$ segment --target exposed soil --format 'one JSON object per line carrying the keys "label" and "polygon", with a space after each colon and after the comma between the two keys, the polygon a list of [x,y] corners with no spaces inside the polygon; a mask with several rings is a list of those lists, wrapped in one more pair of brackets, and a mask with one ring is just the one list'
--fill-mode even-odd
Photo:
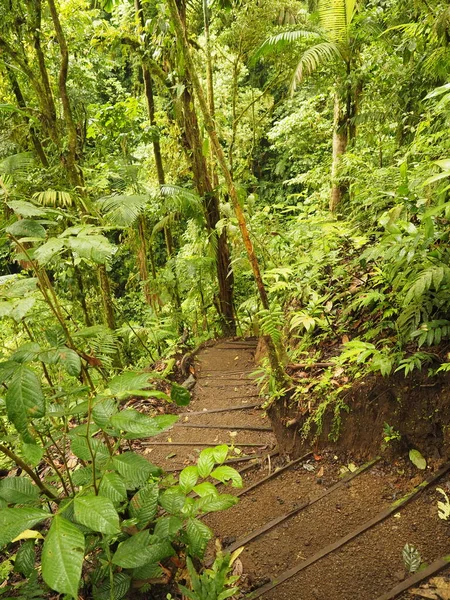
{"label": "exposed soil", "polygon": [[[323,420],[323,430],[317,437],[317,428],[313,427],[307,439],[302,438],[301,430],[309,414],[306,407],[287,401],[274,407],[269,411],[273,428],[281,451],[289,452],[293,456],[301,455],[313,441],[320,447],[333,445],[338,451],[350,452],[354,458],[364,459],[379,452],[383,439],[383,427],[386,422],[400,433],[401,439],[395,448],[396,452],[416,447],[424,456],[446,459],[450,458],[450,377],[446,373],[429,379],[425,373],[415,372],[406,378],[400,373],[387,378],[379,376],[370,376],[356,382],[342,397],[350,412],[341,412],[342,420],[339,437],[336,443],[330,444],[329,435],[333,429],[334,405],[330,406]],[[293,420],[297,422],[293,427],[286,427],[286,423]]]}
{"label": "exposed soil", "polygon": [[[208,515],[204,519],[224,547],[240,545],[242,536],[246,536],[245,549],[240,556],[242,598],[254,594],[267,600],[375,600],[408,576],[402,557],[402,550],[407,542],[420,551],[423,561],[429,563],[448,553],[450,545],[450,525],[438,519],[436,486],[450,485],[450,475],[446,475],[413,498],[407,505],[342,545],[341,540],[368,522],[419,485],[443,463],[445,440],[439,414],[425,420],[426,411],[436,400],[437,390],[445,397],[444,381],[437,388],[421,388],[418,380],[409,389],[395,378],[390,387],[379,380],[359,384],[359,396],[353,391],[355,414],[350,414],[343,425],[341,442],[330,449],[325,449],[326,435],[321,438],[321,452],[314,446],[314,452],[291,464],[292,457],[310,450],[305,442],[292,444],[294,436],[287,440],[285,423],[279,418],[277,436],[283,450],[289,450],[289,456],[278,454],[274,433],[266,430],[270,420],[260,408],[245,408],[258,402],[257,388],[249,377],[254,368],[255,341],[222,341],[199,352],[194,367],[197,380],[192,403],[184,410],[179,423],[209,425],[205,428],[176,426],[163,435],[151,440],[143,451],[150,460],[170,470],[180,469],[195,461],[200,451],[207,445],[233,442],[236,447],[236,458],[254,457],[248,461],[237,462],[234,467],[243,471],[244,491],[225,489],[240,496],[239,504],[227,511]],[[362,473],[353,471],[379,452],[384,421],[403,432],[405,445],[414,443],[428,458],[427,472],[420,471],[405,458],[389,456],[366,467]],[[288,569],[301,568],[301,564],[334,543],[336,548],[276,586],[270,587]],[[400,597],[407,600],[433,596],[415,596],[407,592]],[[204,410],[229,409],[237,406],[243,409],[211,413]],[[436,402],[446,416],[445,400]],[[214,542],[208,550],[207,560],[213,558]],[[150,598],[159,598],[157,589],[152,589]],[[418,396],[422,398],[420,419],[418,413]],[[152,441],[165,442],[163,446],[152,445]],[[292,410],[287,405],[282,419]],[[429,437],[434,427],[436,436]],[[414,418],[419,421],[413,429]]]}

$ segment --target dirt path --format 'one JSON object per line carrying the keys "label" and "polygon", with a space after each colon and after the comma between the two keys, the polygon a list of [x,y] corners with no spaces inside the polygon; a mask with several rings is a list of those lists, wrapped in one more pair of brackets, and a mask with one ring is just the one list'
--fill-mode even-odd
{"label": "dirt path", "polygon": [[[255,340],[229,341],[223,340],[199,353],[195,368],[197,380],[193,400],[175,428],[157,440],[162,446],[149,445],[147,454],[150,460],[170,470],[177,470],[194,463],[200,451],[206,446],[234,442],[240,453],[236,459],[251,458],[233,465],[243,471],[244,489],[236,492],[241,501],[229,511],[208,515],[205,520],[225,547],[231,549],[244,545],[245,549],[241,556],[243,571],[241,582],[244,597],[271,600],[377,600],[410,576],[401,555],[405,544],[409,543],[419,550],[423,562],[429,564],[450,552],[450,525],[438,518],[436,486],[449,487],[449,470],[443,469],[438,478],[424,489],[417,488],[427,478],[435,477],[441,464],[434,464],[423,473],[404,460],[388,463],[378,459],[364,466],[349,464],[347,472],[342,473],[351,459],[324,452],[321,457],[311,454],[295,461],[277,456],[274,437],[265,413],[258,407],[258,390],[250,375],[254,368]],[[426,597],[441,599],[439,595],[412,596],[408,591],[394,596],[402,599]],[[402,501],[409,492],[418,492],[394,510],[393,503]]]}

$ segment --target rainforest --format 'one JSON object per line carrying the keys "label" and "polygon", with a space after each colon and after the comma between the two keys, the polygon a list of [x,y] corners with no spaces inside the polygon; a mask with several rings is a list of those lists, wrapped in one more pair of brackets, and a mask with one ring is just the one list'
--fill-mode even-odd
{"label": "rainforest", "polygon": [[391,600],[449,599],[450,419],[450,6],[443,0],[0,0],[0,599],[162,599]]}

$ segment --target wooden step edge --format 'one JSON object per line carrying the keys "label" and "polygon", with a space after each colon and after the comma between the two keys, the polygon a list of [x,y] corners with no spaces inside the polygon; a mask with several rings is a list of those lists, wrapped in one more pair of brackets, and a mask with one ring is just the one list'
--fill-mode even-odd
{"label": "wooden step edge", "polygon": [[357,528],[352,532],[332,543],[315,553],[306,560],[283,572],[277,576],[270,582],[262,586],[256,590],[244,596],[245,600],[253,600],[260,597],[279,586],[299,573],[326,556],[339,549],[357,537],[385,520],[389,517],[403,508],[413,500],[417,498],[420,493],[439,479],[450,470],[450,464],[449,462],[432,476],[424,481],[407,494],[379,513],[374,517]]}
{"label": "wooden step edge", "polygon": [[393,600],[402,593],[431,576],[436,574],[450,564],[450,555],[438,559],[425,568],[420,571],[415,573],[411,576],[384,594],[378,597],[376,600]]}
{"label": "wooden step edge", "polygon": [[232,411],[241,410],[252,409],[260,407],[260,403],[252,403],[254,404],[235,405],[235,406],[219,408],[215,409],[210,409],[206,410],[189,412],[179,413],[179,416],[184,416],[205,415]]}
{"label": "wooden step edge", "polygon": [[232,552],[238,548],[253,541],[280,524],[296,515],[306,508],[313,505],[338,489],[339,489],[356,477],[369,469],[382,459],[378,457],[363,465],[358,469],[352,473],[350,473],[332,486],[310,500],[305,500],[292,510],[270,521],[249,534],[238,539],[233,544],[226,548],[226,551]]}
{"label": "wooden step edge", "polygon": [[273,431],[271,427],[258,426],[254,426],[248,425],[249,426],[233,425],[210,425],[191,423],[180,423],[178,422],[173,425],[174,427],[183,428],[209,429],[216,429],[234,431],[252,431],[271,432]]}

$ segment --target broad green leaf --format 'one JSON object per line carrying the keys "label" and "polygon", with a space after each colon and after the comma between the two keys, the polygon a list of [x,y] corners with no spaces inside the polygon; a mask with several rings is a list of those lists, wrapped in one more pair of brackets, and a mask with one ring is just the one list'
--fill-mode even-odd
{"label": "broad green leaf", "polygon": [[39,490],[27,477],[6,477],[0,481],[0,496],[10,504],[24,504],[36,502],[39,497]]}
{"label": "broad green leaf", "polygon": [[127,492],[125,484],[122,478],[119,474],[114,472],[110,472],[103,475],[99,488],[99,494],[107,498],[116,503],[125,501],[127,498]]}
{"label": "broad green leaf", "polygon": [[0,362],[0,384],[7,383],[8,381],[15,373],[21,367],[15,361],[9,360],[10,361]]}
{"label": "broad green leaf", "polygon": [[34,306],[36,302],[36,298],[32,297],[28,297],[21,300],[17,300],[12,307],[9,316],[13,319],[18,323],[23,320],[25,316],[29,313]]}
{"label": "broad green leaf", "polygon": [[59,351],[60,359],[61,363],[69,375],[77,377],[80,375],[82,365],[81,360],[78,354],[74,350],[67,348],[60,348]]}
{"label": "broad green leaf", "polygon": [[8,417],[15,426],[19,433],[26,434],[29,420],[33,418],[39,418],[45,415],[45,410],[44,397],[42,392],[41,385],[35,373],[25,365],[21,365],[12,378],[9,383],[6,395],[6,402]]}
{"label": "broad green leaf", "polygon": [[16,554],[16,558],[14,564],[14,570],[19,573],[26,577],[29,577],[34,569],[35,561],[36,558],[35,553],[35,540],[29,539],[23,543]]}
{"label": "broad green leaf", "polygon": [[113,564],[119,565],[124,568],[136,568],[142,566],[147,563],[155,563],[175,554],[171,544],[167,541],[162,542],[155,536],[151,536],[147,529],[132,536],[120,544],[112,559]]}
{"label": "broad green leaf", "polygon": [[242,479],[239,473],[233,468],[226,465],[223,465],[211,472],[211,477],[220,481],[224,483],[231,480],[233,487],[242,487]]}
{"label": "broad green leaf", "polygon": [[163,572],[159,564],[154,562],[152,563],[148,563],[137,568],[133,569],[132,573],[133,579],[138,580],[146,580],[160,578]]}
{"label": "broad green leaf", "polygon": [[111,416],[117,412],[117,405],[115,400],[108,398],[109,399],[104,399],[95,404],[92,411],[92,417],[94,421],[97,425],[103,429],[108,428],[109,423]]}
{"label": "broad green leaf", "polygon": [[23,217],[41,217],[46,215],[46,211],[44,209],[40,208],[29,202],[23,201],[8,201],[7,204],[15,213]]}
{"label": "broad green leaf", "polygon": [[44,266],[50,262],[54,258],[60,254],[65,247],[65,243],[64,240],[56,238],[50,238],[49,240],[36,249],[34,253],[34,257],[40,265]]}
{"label": "broad green leaf", "polygon": [[81,235],[75,236],[70,236],[66,238],[66,245],[81,258],[92,261],[98,264],[106,264],[118,249],[111,244],[105,236],[99,235]]}
{"label": "broad green leaf", "polygon": [[22,298],[37,289],[37,278],[31,277],[24,277],[17,275],[10,275],[6,276],[0,276],[0,296],[6,298]]}
{"label": "broad green leaf", "polygon": [[417,468],[422,470],[426,469],[427,465],[426,459],[425,459],[419,451],[415,449],[411,449],[409,452],[409,457],[411,461]]}
{"label": "broad green leaf", "polygon": [[42,565],[42,575],[45,581],[50,588],[62,594],[68,594],[76,598],[78,597],[78,589],[81,577],[84,555],[85,541],[84,536],[74,524],[57,514],[53,521],[43,546],[41,559]]}
{"label": "broad green leaf", "polygon": [[208,482],[204,482],[196,486],[192,489],[198,496],[202,497],[210,495],[213,495],[217,496],[218,492],[216,488],[212,483]]}
{"label": "broad green leaf", "polygon": [[182,526],[183,522],[181,518],[173,515],[171,516],[163,517],[157,520],[156,525],[154,530],[154,534],[162,540],[167,540],[172,541]]}
{"label": "broad green leaf", "polygon": [[185,503],[186,499],[186,495],[182,492],[179,486],[175,486],[168,489],[161,495],[160,500],[160,504],[169,514],[176,515],[180,515]]}
{"label": "broad green leaf", "polygon": [[130,588],[131,582],[131,578],[126,574],[122,572],[114,573],[113,578],[112,595],[111,592],[111,584],[108,576],[101,586],[93,589],[93,596],[94,600],[120,600],[126,596]]}
{"label": "broad green leaf", "polygon": [[157,435],[172,426],[179,418],[175,415],[162,415],[155,417],[150,417],[139,412],[133,409],[126,409],[112,416],[110,420],[111,424],[116,428],[125,431],[127,439],[133,439],[143,437],[149,437]]}
{"label": "broad green leaf", "polygon": [[119,517],[117,512],[111,500],[108,498],[100,496],[88,495],[90,496],[79,496],[74,499],[74,512],[77,522],[95,531],[112,535],[120,532]]}
{"label": "broad green leaf", "polygon": [[203,512],[212,512],[225,510],[235,505],[239,500],[238,498],[232,495],[226,494],[216,495],[210,494],[212,495],[207,495],[196,500],[195,505],[197,510]]}
{"label": "broad green leaf", "polygon": [[133,452],[126,452],[117,456],[112,459],[113,468],[124,478],[127,489],[134,489],[145,484],[151,476],[159,476],[162,470],[145,459],[144,457]]}
{"label": "broad green leaf", "polygon": [[[91,451],[92,450],[96,460],[101,463],[106,462],[110,457],[110,455],[107,446],[99,440],[95,438],[90,438],[89,444],[86,437],[76,436],[71,443],[71,449],[74,455],[84,461],[92,461]],[[88,448],[90,443],[91,450]]]}
{"label": "broad green leaf", "polygon": [[10,357],[10,359],[18,363],[25,363],[35,361],[38,357],[41,351],[41,346],[37,343],[33,342],[29,342],[21,345]]}
{"label": "broad green leaf", "polygon": [[222,464],[226,459],[228,455],[229,451],[229,449],[227,445],[220,445],[213,448],[214,452],[213,452],[215,463],[220,464]]}
{"label": "broad green leaf", "polygon": [[195,486],[197,482],[199,477],[198,468],[195,466],[188,466],[181,471],[179,478],[179,484],[182,491],[186,494],[190,493]]}
{"label": "broad green leaf", "polygon": [[133,390],[140,390],[149,387],[149,374],[147,373],[128,372],[117,376],[112,379],[109,384],[109,388],[114,395],[122,395],[128,393]]}
{"label": "broad green leaf", "polygon": [[146,547],[150,544],[150,533],[147,529],[131,536],[119,545],[115,553],[112,558],[112,562],[124,568],[135,568],[144,565],[147,561],[143,555]]}
{"label": "broad green leaf", "polygon": [[7,233],[8,233],[16,238],[45,238],[46,234],[46,231],[44,227],[36,221],[29,219],[23,219],[17,221],[10,226],[6,228]]}
{"label": "broad green leaf", "polygon": [[175,383],[172,383],[170,398],[178,405],[181,406],[185,406],[190,403],[191,397],[189,390],[188,390],[182,386]]}
{"label": "broad green leaf", "polygon": [[34,467],[38,466],[41,461],[44,454],[44,450],[36,444],[26,443],[22,443],[22,454],[25,460],[30,466]]}
{"label": "broad green leaf", "polygon": [[155,517],[157,511],[158,505],[159,487],[157,483],[150,483],[138,491],[133,497],[130,502],[129,507],[130,517],[137,519],[137,524],[138,529],[142,529],[149,524],[151,520]]}
{"label": "broad green leaf", "polygon": [[206,547],[213,534],[211,530],[202,522],[194,518],[188,520],[186,531],[188,543],[189,553],[192,556],[203,557]]}
{"label": "broad green leaf", "polygon": [[205,478],[209,476],[213,469],[215,464],[214,454],[215,452],[213,448],[207,448],[202,450],[199,456],[197,463],[198,472],[201,478]]}
{"label": "broad green leaf", "polygon": [[75,486],[84,486],[92,483],[93,479],[93,471],[92,467],[88,466],[89,467],[82,467],[75,470],[72,474],[72,481]]}
{"label": "broad green leaf", "polygon": [[47,512],[40,509],[27,507],[19,508],[5,508],[0,511],[0,548],[15,538],[26,529],[29,529],[39,522],[52,516],[52,515]]}

